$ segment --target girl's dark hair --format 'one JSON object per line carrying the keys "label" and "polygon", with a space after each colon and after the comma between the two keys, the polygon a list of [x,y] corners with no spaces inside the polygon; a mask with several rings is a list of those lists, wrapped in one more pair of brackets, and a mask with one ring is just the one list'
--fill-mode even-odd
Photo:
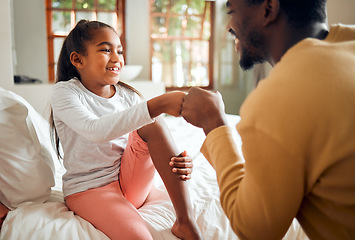
{"label": "girl's dark hair", "polygon": [[[325,22],[327,17],[326,14],[326,0],[279,0],[280,4],[280,8],[282,12],[283,12],[287,15],[289,26],[296,29],[304,27],[313,22]],[[244,0],[250,5],[255,4],[260,4],[266,0]]]}
{"label": "girl's dark hair", "polygon": [[[104,28],[108,28],[115,32],[116,32],[110,25],[97,21],[80,20],[65,39],[62,46],[59,57],[57,67],[56,79],[56,83],[63,81],[68,81],[74,78],[81,80],[80,75],[75,66],[70,62],[70,56],[72,52],[76,52],[83,55],[86,55],[87,48],[87,44],[94,40],[95,36],[95,31]],[[53,110],[51,107],[50,118],[51,132],[51,136],[52,142],[56,149],[57,155],[60,158],[62,158],[59,147],[59,139],[54,123],[53,114]],[[142,97],[142,95],[135,89],[131,86],[127,84],[120,81],[118,85],[130,90],[135,93]]]}

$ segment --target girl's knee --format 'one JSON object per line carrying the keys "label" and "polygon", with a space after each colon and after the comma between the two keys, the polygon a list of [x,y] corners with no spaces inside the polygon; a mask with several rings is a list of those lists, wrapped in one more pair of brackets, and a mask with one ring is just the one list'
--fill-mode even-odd
{"label": "girl's knee", "polygon": [[162,118],[158,117],[157,117],[155,122],[144,126],[137,130],[138,133],[141,138],[146,142],[153,138],[160,138],[164,135],[167,134],[168,129],[167,126]]}

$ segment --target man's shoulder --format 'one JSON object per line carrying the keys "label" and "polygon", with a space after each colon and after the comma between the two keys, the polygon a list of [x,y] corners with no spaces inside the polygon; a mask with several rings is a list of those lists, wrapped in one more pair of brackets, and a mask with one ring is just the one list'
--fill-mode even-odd
{"label": "man's shoulder", "polygon": [[291,61],[297,61],[305,67],[314,65],[314,61],[323,60],[316,62],[317,64],[322,63],[322,64],[326,63],[325,58],[328,59],[334,57],[339,53],[343,51],[347,51],[347,45],[350,44],[355,46],[355,25],[349,25],[337,24],[331,26],[328,34],[326,38],[322,40],[314,38],[306,38],[296,44],[288,50],[282,58],[280,62]]}
{"label": "man's shoulder", "polygon": [[329,33],[325,41],[330,42],[340,42],[355,41],[355,25],[348,25],[340,24],[330,25]]}

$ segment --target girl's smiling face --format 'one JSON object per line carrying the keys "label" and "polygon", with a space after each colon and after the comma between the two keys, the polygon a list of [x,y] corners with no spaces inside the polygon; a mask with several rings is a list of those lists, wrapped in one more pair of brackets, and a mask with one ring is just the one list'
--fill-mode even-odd
{"label": "girl's smiling face", "polygon": [[86,43],[86,54],[79,54],[80,62],[76,67],[80,75],[82,84],[91,91],[98,95],[102,96],[101,92],[105,93],[104,95],[108,94],[112,96],[112,85],[118,84],[120,72],[124,65],[123,48],[120,40],[116,32],[109,28],[105,27],[97,30],[93,30],[94,37],[92,41]]}

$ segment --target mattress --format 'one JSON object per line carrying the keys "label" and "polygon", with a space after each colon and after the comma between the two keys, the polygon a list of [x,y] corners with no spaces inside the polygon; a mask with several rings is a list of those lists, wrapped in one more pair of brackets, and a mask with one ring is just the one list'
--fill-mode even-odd
{"label": "mattress", "polygon": [[[51,196],[46,202],[42,203],[23,204],[16,209],[9,212],[3,224],[0,235],[1,240],[9,239],[14,240],[21,239],[34,240],[93,239],[97,240],[108,239],[103,233],[96,229],[88,222],[76,215],[65,206],[63,198],[61,177],[65,171],[59,160],[55,162],[55,185],[52,189]],[[227,218],[224,213],[219,201],[219,191],[217,183],[215,171],[200,152],[200,149],[205,138],[203,131],[186,122],[183,118],[176,118],[169,116],[163,116],[180,151],[186,150],[189,155],[193,158],[194,167],[191,180],[187,182],[196,221],[203,235],[206,240],[228,240],[239,239],[233,231]],[[175,220],[175,213],[172,205],[159,174],[156,173],[154,181],[154,188],[145,203],[138,211],[146,222],[154,239],[160,240],[167,239],[177,239],[171,232],[171,228]],[[294,220],[284,238],[289,240],[294,239],[308,239],[296,220]],[[233,115],[228,115],[228,121],[234,132],[235,141],[239,142],[239,146],[241,146],[241,141],[235,127],[239,120],[239,116]]]}

